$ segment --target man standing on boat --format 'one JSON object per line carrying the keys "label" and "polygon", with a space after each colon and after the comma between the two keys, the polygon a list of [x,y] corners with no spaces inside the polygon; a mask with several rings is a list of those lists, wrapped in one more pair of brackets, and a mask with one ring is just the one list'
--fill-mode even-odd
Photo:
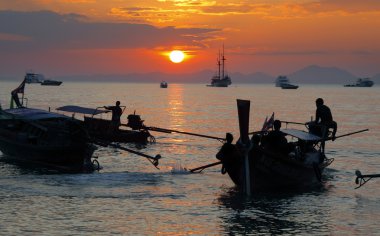
{"label": "man standing on boat", "polygon": [[120,118],[123,112],[120,106],[120,101],[117,101],[115,106],[104,106],[105,109],[113,111],[112,112],[112,116],[110,128],[110,131],[116,131],[118,130],[121,123]]}

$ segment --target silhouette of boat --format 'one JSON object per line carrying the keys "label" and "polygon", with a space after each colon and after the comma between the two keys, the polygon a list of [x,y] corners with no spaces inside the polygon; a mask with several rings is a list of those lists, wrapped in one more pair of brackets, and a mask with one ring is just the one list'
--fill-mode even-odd
{"label": "silhouette of boat", "polygon": [[160,84],[160,88],[167,88],[168,87],[168,83],[166,81],[162,81]]}
{"label": "silhouette of boat", "polygon": [[[147,143],[150,137],[154,142],[154,138],[144,127],[143,122],[139,115],[134,114],[128,115],[128,124],[121,124],[122,127],[128,127],[131,129],[113,129],[112,122],[110,119],[104,119],[100,117],[94,117],[111,111],[104,109],[104,107],[99,107],[95,109],[77,106],[70,105],[57,108],[58,112],[59,111],[69,112],[74,114],[83,114],[84,116],[83,122],[84,126],[88,132],[93,141],[110,142],[120,142],[125,143],[134,142],[143,144]],[[124,112],[125,106],[121,106]]]}
{"label": "silhouette of boat", "polygon": [[39,74],[31,72],[27,72],[24,78],[26,83],[30,84],[35,83],[40,83],[45,80],[45,78],[43,74]]}
{"label": "silhouette of boat", "polygon": [[23,93],[23,88],[26,82],[25,78],[21,85],[16,89],[12,91],[12,104],[14,101],[18,107],[4,110],[0,110],[0,149],[6,156],[6,158],[27,163],[32,163],[45,166],[61,168],[65,170],[76,171],[83,170],[83,168],[92,168],[91,158],[93,153],[96,148],[89,143],[89,137],[86,131],[78,121],[70,117],[56,113],[39,109],[24,107],[18,97],[18,93]]}
{"label": "silhouette of boat", "polygon": [[311,133],[296,129],[286,129],[282,130],[283,133],[296,139],[297,141],[287,144],[292,148],[286,151],[267,144],[267,130],[261,131],[255,133],[251,140],[248,138],[249,116],[249,107],[250,101],[244,100],[238,100],[238,104],[240,135],[239,141],[234,145],[235,151],[226,151],[234,148],[222,148],[217,155],[217,158],[221,160],[223,165],[222,169],[222,173],[227,173],[233,182],[241,189],[250,193],[256,190],[272,190],[309,187],[321,181],[321,177],[324,169],[333,162],[333,159],[326,158],[322,144],[326,140]]}
{"label": "silhouette of boat", "polygon": [[211,80],[211,84],[207,85],[209,87],[227,87],[232,84],[230,76],[226,73],[225,72],[225,63],[226,59],[224,55],[224,46],[221,55],[220,53],[218,54],[217,63],[218,69],[217,74],[213,76]]}
{"label": "silhouette of boat", "polygon": [[276,87],[281,87],[283,89],[298,89],[299,86],[298,85],[294,85],[290,83],[288,78],[285,76],[278,76],[278,78],[276,80]]}
{"label": "silhouette of boat", "polygon": [[347,84],[343,86],[346,87],[372,87],[374,84],[375,83],[368,78],[359,78],[355,84]]}

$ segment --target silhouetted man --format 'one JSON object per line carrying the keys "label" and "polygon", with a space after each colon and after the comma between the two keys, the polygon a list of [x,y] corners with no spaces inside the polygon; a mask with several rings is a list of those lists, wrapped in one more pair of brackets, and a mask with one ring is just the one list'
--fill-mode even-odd
{"label": "silhouetted man", "polygon": [[113,111],[112,112],[111,124],[110,129],[113,131],[118,130],[119,127],[121,123],[120,118],[123,112],[120,106],[120,101],[117,101],[115,106],[104,106],[105,109]]}
{"label": "silhouetted man", "polygon": [[269,132],[266,138],[265,147],[271,149],[276,152],[281,152],[279,153],[288,154],[291,150],[291,146],[287,144],[289,143],[285,137],[287,135],[280,130],[281,126],[281,121],[279,120],[275,120],[273,124],[273,130]]}

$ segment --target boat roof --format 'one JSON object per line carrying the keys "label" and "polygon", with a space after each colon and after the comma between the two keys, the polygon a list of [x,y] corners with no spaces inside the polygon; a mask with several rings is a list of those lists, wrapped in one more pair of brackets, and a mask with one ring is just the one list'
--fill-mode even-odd
{"label": "boat roof", "polygon": [[31,108],[14,108],[16,109],[11,109],[3,110],[6,112],[15,116],[15,118],[18,118],[30,120],[53,119],[51,118],[63,118],[67,119],[68,117],[64,115],[47,111],[39,109]]}
{"label": "boat roof", "polygon": [[322,139],[322,138],[318,136],[307,132],[302,130],[292,129],[282,129],[281,131],[286,134],[299,139],[307,141],[321,141]]}
{"label": "boat roof", "polygon": [[57,110],[67,112],[78,113],[82,114],[95,115],[99,114],[111,112],[108,110],[101,110],[92,108],[88,108],[79,106],[71,105],[66,105],[68,106],[63,106],[56,109]]}

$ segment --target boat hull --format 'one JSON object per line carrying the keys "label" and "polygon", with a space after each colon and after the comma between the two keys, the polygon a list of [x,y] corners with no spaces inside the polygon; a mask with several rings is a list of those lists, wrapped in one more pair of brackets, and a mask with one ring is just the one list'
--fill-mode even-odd
{"label": "boat hull", "polygon": [[7,158],[27,162],[32,162],[50,166],[63,167],[67,170],[79,170],[85,168],[85,164],[91,162],[91,157],[95,148],[89,143],[88,135],[79,122],[69,117],[54,113],[37,109],[27,108],[17,108],[4,111],[0,123],[0,150]]}
{"label": "boat hull", "polygon": [[48,81],[44,80],[46,81],[41,82],[41,85],[46,86],[58,86],[62,84],[62,82],[60,81]]}
{"label": "boat hull", "polygon": [[298,89],[299,86],[295,85],[289,85],[291,84],[287,85],[282,85],[281,88],[284,89]]}
{"label": "boat hull", "polygon": [[86,161],[91,157],[93,150],[83,145],[84,146],[40,146],[29,144],[22,144],[8,141],[1,137],[0,140],[0,149],[3,154],[9,159],[13,159],[17,161],[36,163],[48,166],[51,166],[73,170],[82,170],[85,166]]}
{"label": "boat hull", "polygon": [[[297,160],[293,157],[283,156],[279,154],[269,153],[265,153],[261,150],[257,149],[252,152],[249,157],[249,164],[251,189],[254,191],[286,189],[303,189],[320,183],[322,174],[327,163],[318,161],[323,158],[321,153],[317,152],[312,152],[313,161],[303,161]],[[231,162],[226,163],[222,160],[224,168],[233,182],[242,190],[245,186],[245,177],[244,170],[245,172],[243,157],[233,158],[239,161],[231,167]]]}
{"label": "boat hull", "polygon": [[127,143],[131,142],[142,143],[147,143],[150,136],[150,133],[144,130],[128,130],[124,129],[112,130],[111,127],[111,121],[98,118],[88,117],[84,117],[84,124],[89,133],[91,137],[96,139],[108,142],[120,142]]}

